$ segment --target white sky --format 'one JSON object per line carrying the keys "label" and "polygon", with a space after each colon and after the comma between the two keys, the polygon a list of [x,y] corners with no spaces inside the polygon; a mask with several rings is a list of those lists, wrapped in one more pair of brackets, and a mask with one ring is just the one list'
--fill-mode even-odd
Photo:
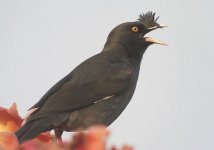
{"label": "white sky", "polygon": [[142,62],[140,76],[135,94],[127,108],[124,112],[110,127],[112,134],[109,141],[118,145],[128,143],[135,146],[137,150],[209,150],[214,149],[213,141],[214,137],[213,100],[214,72],[213,66],[214,62],[213,29],[214,24],[213,15],[213,1],[209,0],[191,0],[187,1],[177,0],[164,0],[160,1],[142,0],[134,0],[130,1],[118,0],[110,0],[106,1],[102,0],[87,1],[57,0],[14,0],[6,1],[0,0],[0,106],[8,107],[15,101],[22,116],[27,113],[27,109],[40,99],[49,88],[73,69],[77,65],[87,58],[101,51],[109,32],[117,25],[123,22],[130,21],[135,21],[140,13],[150,10],[155,11],[160,17],[159,22],[169,25],[169,28],[152,32],[149,35],[167,42],[169,45],[168,47],[156,45],[150,46],[145,54]]}

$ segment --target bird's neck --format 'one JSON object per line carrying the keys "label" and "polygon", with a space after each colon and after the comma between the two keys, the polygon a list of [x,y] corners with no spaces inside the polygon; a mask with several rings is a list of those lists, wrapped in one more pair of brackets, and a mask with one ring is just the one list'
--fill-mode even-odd
{"label": "bird's neck", "polygon": [[146,49],[148,47],[145,47],[145,49],[141,49],[143,48],[141,47],[134,46],[128,47],[125,45],[121,43],[112,42],[109,44],[104,46],[103,50],[101,51],[104,52],[111,51],[113,54],[114,52],[119,56],[124,57],[130,60],[130,61],[133,65],[137,65],[139,66],[141,62],[141,60]]}

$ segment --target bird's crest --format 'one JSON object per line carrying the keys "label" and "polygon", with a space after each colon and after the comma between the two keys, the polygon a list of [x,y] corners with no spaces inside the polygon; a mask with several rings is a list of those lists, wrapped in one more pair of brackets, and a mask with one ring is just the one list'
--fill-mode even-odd
{"label": "bird's crest", "polygon": [[141,22],[141,23],[145,25],[145,27],[149,28],[157,26],[157,27],[161,27],[160,26],[157,22],[157,21],[159,17],[160,16],[156,17],[155,18],[155,13],[154,13],[151,11],[148,12],[144,14],[145,13],[140,14],[138,19],[137,20]]}

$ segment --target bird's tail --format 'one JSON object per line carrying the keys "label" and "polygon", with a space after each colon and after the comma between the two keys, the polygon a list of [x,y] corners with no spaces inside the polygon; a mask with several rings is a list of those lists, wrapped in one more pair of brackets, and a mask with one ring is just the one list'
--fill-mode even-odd
{"label": "bird's tail", "polygon": [[[37,123],[33,122],[35,123],[29,122],[25,123],[18,131],[15,132],[17,133],[15,133],[17,137],[20,144],[27,140],[29,140],[35,137],[41,133],[42,132],[44,132],[48,130],[48,129],[47,125],[43,124],[45,123],[41,124],[42,123],[38,120],[38,122],[36,122]],[[38,123],[39,121],[40,122],[40,125],[38,125]]]}

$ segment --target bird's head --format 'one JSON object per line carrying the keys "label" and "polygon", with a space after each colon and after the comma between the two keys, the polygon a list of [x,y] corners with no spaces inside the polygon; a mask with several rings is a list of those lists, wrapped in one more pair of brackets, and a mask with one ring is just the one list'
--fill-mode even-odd
{"label": "bird's head", "polygon": [[167,44],[163,42],[154,38],[149,37],[145,37],[146,34],[153,30],[160,28],[167,27],[158,23],[157,22],[157,21],[159,17],[155,17],[155,13],[151,12],[148,12],[144,14],[140,14],[140,15],[137,21],[133,22],[126,22],[119,25],[114,28],[110,33],[107,39],[107,41],[105,45],[104,50],[109,46],[115,45],[120,45],[126,48],[131,49],[146,49],[149,45],[154,44],[158,44],[165,45]]}

